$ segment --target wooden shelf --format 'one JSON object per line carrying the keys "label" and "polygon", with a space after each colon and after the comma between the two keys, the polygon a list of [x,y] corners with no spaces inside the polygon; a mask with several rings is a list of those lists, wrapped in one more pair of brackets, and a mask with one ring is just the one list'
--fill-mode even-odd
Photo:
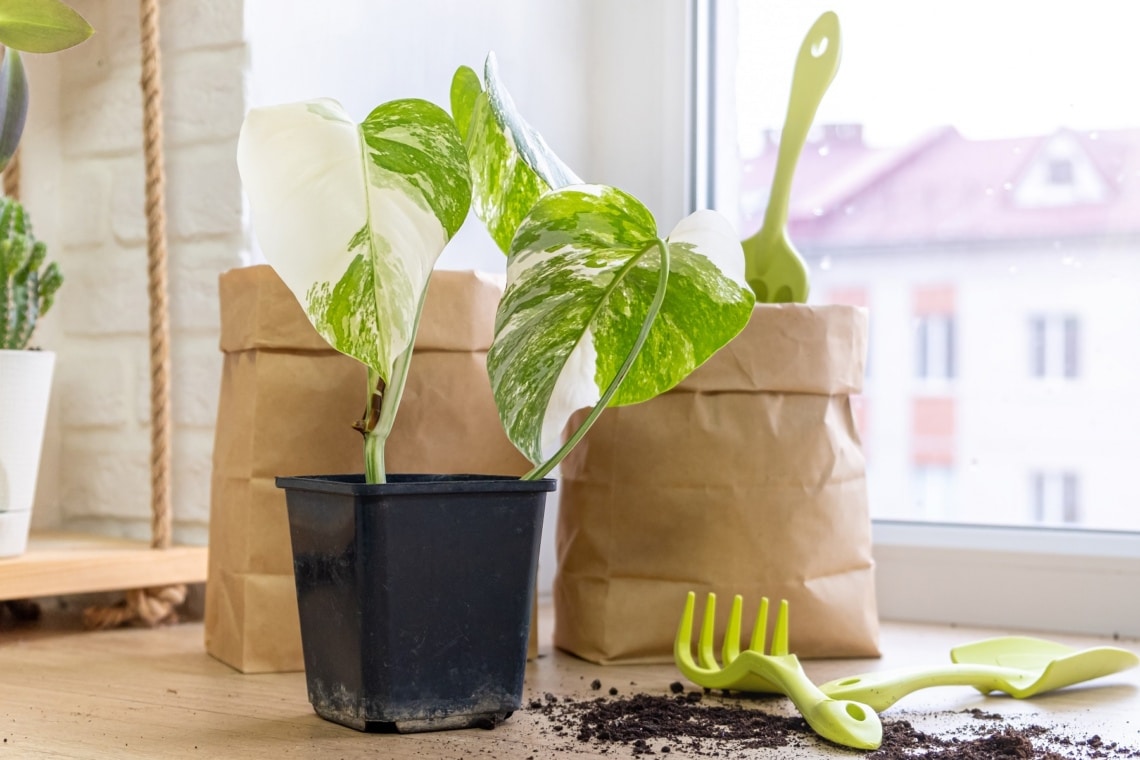
{"label": "wooden shelf", "polygon": [[189,583],[203,583],[207,577],[207,548],[203,546],[178,546],[163,550],[153,549],[145,542],[78,534],[44,532],[32,534],[25,555],[0,560],[0,600],[31,598]]}

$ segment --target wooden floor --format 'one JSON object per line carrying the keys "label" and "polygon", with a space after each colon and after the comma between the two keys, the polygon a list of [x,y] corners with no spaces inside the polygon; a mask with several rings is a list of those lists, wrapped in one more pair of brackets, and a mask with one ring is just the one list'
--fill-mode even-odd
{"label": "wooden floor", "polygon": [[[9,617],[0,622],[0,758],[223,758],[237,760],[244,758],[479,758],[632,757],[631,748],[589,745],[556,735],[546,717],[524,709],[493,731],[471,730],[407,736],[359,733],[319,719],[308,705],[303,674],[241,675],[205,654],[200,622],[153,630],[136,628],[92,633],[78,631],[76,617],[54,615],[34,626],[16,625]],[[938,732],[975,719],[962,711],[976,707],[1052,727],[1078,739],[1095,734],[1131,747],[1140,747],[1140,668],[1025,701],[981,696],[969,688],[948,687],[916,693],[883,715],[908,718],[920,727]],[[635,692],[664,695],[679,675],[671,666],[597,667],[546,647],[528,672],[528,698],[545,694],[593,698],[614,686],[622,696]],[[807,672],[818,682],[867,670],[913,664],[946,662],[949,647],[1000,632],[885,623],[882,644],[885,654],[879,661],[818,661],[806,663]],[[852,757],[854,753],[811,741],[805,748],[732,752],[732,757]],[[788,711],[788,704],[778,698],[762,704],[763,709]],[[1058,636],[1058,640],[1078,645],[1106,642]],[[550,632],[549,610],[544,610],[541,631]],[[1140,652],[1140,642],[1111,642]],[[594,678],[602,681],[603,692],[589,688]],[[669,756],[687,756],[676,748]]]}

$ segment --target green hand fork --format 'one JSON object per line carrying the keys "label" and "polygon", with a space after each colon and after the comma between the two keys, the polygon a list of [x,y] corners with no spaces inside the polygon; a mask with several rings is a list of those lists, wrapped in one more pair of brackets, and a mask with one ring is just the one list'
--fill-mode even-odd
{"label": "green hand fork", "polygon": [[840,53],[840,33],[838,17],[830,11],[820,16],[810,29],[801,46],[796,60],[787,114],[780,139],[775,173],[762,225],[757,233],[743,241],[747,281],[761,303],[807,302],[809,288],[807,266],[787,237],[786,226],[790,193],[795,167],[821,100],[838,68]]}
{"label": "green hand fork", "polygon": [[708,593],[698,645],[699,665],[692,657],[691,640],[696,595],[689,591],[675,641],[674,654],[676,664],[684,676],[700,686],[738,691],[783,694],[789,697],[811,727],[821,736],[838,744],[859,749],[877,749],[882,742],[882,726],[876,714],[868,707],[858,702],[832,699],[817,689],[804,672],[796,656],[788,653],[788,602],[781,601],[774,632],[771,654],[764,654],[769,599],[762,597],[749,649],[741,653],[739,647],[741,632],[742,598],[735,595],[722,650],[723,668],[717,664],[713,651],[716,594]]}
{"label": "green hand fork", "polygon": [[954,685],[971,686],[984,693],[999,691],[1021,699],[1132,668],[1140,664],[1140,657],[1128,650],[1108,646],[1077,650],[1055,642],[1030,637],[1011,636],[987,639],[951,649],[952,664],[919,669],[882,671],[835,680],[822,685],[821,690],[833,698],[860,700],[878,711],[885,710],[907,694],[926,687]]}

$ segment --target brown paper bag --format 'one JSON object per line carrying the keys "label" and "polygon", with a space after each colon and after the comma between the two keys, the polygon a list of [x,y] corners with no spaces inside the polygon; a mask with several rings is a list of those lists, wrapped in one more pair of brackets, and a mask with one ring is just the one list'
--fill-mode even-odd
{"label": "brown paper bag", "polygon": [[744,332],[672,391],[643,404],[607,410],[563,465],[557,540],[559,564],[554,589],[556,646],[599,663],[672,661],[672,644],[688,590],[698,593],[698,615],[710,590],[718,595],[718,638],[723,632],[732,595],[743,594],[747,637],[761,596],[790,600],[790,650],[803,657],[877,656],[878,628],[864,459],[848,396],[861,390],[866,348],[867,312],[847,306],[759,305]]}
{"label": "brown paper bag", "polygon": [[[366,374],[361,364],[332,350],[315,332],[294,298],[270,267],[262,266],[230,270],[219,278],[222,319],[221,348],[225,354],[214,453],[211,502],[209,575],[206,591],[205,640],[208,653],[246,673],[304,669],[284,495],[273,483],[277,475],[363,472],[363,448],[360,435],[350,426],[362,415],[367,394]],[[402,404],[386,449],[388,471],[520,474],[529,466],[507,441],[498,421],[485,368],[485,351],[490,342],[501,287],[495,280],[470,272],[437,271],[433,276]]]}
{"label": "brown paper bag", "polygon": [[432,275],[404,395],[384,454],[389,472],[469,473],[521,476],[531,469],[529,462],[512,445],[503,430],[494,401],[486,366],[486,353],[493,339],[495,313],[503,291],[503,278],[475,272],[439,270]]}
{"label": "brown paper bag", "polygon": [[273,483],[276,475],[363,471],[361,436],[350,426],[361,414],[368,380],[361,364],[332,350],[317,334],[286,287],[269,267],[259,266],[225,272],[219,279],[222,325],[220,347],[225,354],[215,438],[211,495],[210,550],[205,615],[205,637],[207,652],[243,672],[267,672],[303,669],[291,550],[283,495]]}

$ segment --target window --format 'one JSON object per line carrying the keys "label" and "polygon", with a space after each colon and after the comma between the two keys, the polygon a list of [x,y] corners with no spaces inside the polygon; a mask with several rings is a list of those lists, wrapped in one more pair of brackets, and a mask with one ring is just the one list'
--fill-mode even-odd
{"label": "window", "polygon": [[1074,181],[1074,173],[1072,161],[1066,158],[1054,159],[1049,162],[1048,179],[1050,183],[1054,184],[1071,185]]}
{"label": "window", "polygon": [[949,380],[955,377],[956,354],[955,337],[955,321],[956,285],[923,285],[915,288],[912,295],[915,318],[915,335],[916,377],[925,380]]}
{"label": "window", "polygon": [[954,315],[941,314],[919,316],[916,321],[916,354],[917,360],[916,369],[917,377],[933,379],[953,379],[955,372]]}
{"label": "window", "polygon": [[1072,379],[1078,377],[1080,341],[1080,323],[1076,317],[1066,316],[1038,316],[1030,319],[1031,375],[1036,378],[1061,378]]}
{"label": "window", "polygon": [[[1128,291],[1140,278],[1140,194],[1126,191],[1140,170],[1140,113],[1121,110],[1115,98],[1101,99],[1079,83],[1109,61],[1100,41],[1089,40],[1090,60],[1067,58],[1062,68],[1047,48],[1039,49],[1028,74],[1002,65],[1011,38],[1020,38],[1021,13],[1004,10],[983,30],[971,25],[969,5],[940,10],[938,23],[973,40],[969,57],[950,35],[937,55],[932,41],[887,32],[882,19],[921,17],[913,5],[894,0],[866,2],[717,2],[720,33],[716,69],[733,87],[720,86],[713,152],[712,204],[735,220],[744,234],[760,225],[775,171],[795,59],[804,36],[823,10],[834,8],[841,19],[842,51],[837,76],[824,96],[798,161],[788,211],[787,233],[811,269],[813,299],[820,303],[834,297],[872,304],[870,347],[875,359],[875,379],[864,390],[876,416],[865,437],[869,462],[900,475],[933,449],[953,451],[961,499],[945,499],[947,521],[1036,523],[1010,494],[1024,490],[1023,474],[1034,461],[1074,461],[1085,475],[1085,488],[1116,500],[1115,510],[1096,509],[1092,528],[1140,529],[1117,467],[1090,467],[1090,459],[1140,449],[1140,425],[1116,431],[1121,441],[1103,446],[1105,403],[1117,387],[1140,385],[1140,361],[1104,354],[1123,344],[1118,325],[1137,323]],[[871,496],[873,513],[926,519],[917,502],[881,478]],[[922,404],[947,404],[954,434],[936,437],[905,426],[931,409]],[[1119,25],[1117,4],[1092,0],[1089,16]],[[1072,27],[1065,14],[1046,12],[1039,24]],[[1028,378],[1082,382],[1061,387],[1026,385]],[[985,107],[1008,103],[1013,91],[1024,108]],[[962,98],[937,87],[951,80]],[[1112,371],[1088,373],[1103,361]],[[888,97],[894,87],[906,98]]]}
{"label": "window", "polygon": [[1079,497],[1079,476],[1071,472],[1034,472],[1031,477],[1031,521],[1041,524],[1058,524],[1077,525],[1081,520]]}
{"label": "window", "polygon": [[923,520],[943,521],[954,512],[954,472],[952,467],[945,465],[922,464],[915,466],[912,472],[913,516]]}
{"label": "window", "polygon": [[[1140,312],[1134,293],[1140,281],[1140,168],[1140,109],[1118,95],[1139,62],[1128,32],[1140,23],[1140,6],[1105,0],[1082,2],[1079,12],[1020,1],[997,5],[970,0],[935,8],[902,0],[716,0],[714,129],[710,129],[708,198],[747,235],[759,227],[775,168],[796,56],[805,34],[822,12],[833,9],[841,19],[842,51],[838,73],[824,97],[797,163],[788,210],[787,235],[809,266],[815,303],[838,293],[861,292],[871,308],[870,350],[875,356],[874,382],[865,384],[863,404],[875,414],[863,431],[883,611],[908,617],[1047,629],[1077,625],[1071,617],[1062,621],[1044,590],[1079,600],[1084,630],[1140,634],[1140,606],[1095,604],[1107,594],[1133,594],[1140,577],[1140,509],[1134,508],[1133,458],[1140,449],[1140,403],[1129,390],[1140,385],[1140,355],[1128,350]],[[959,584],[967,567],[988,579],[965,594]],[[1033,600],[1007,618],[1009,593]],[[1058,56],[1050,41],[1064,38],[1073,55]],[[1032,13],[1035,33],[1025,35],[1025,14]],[[899,33],[934,27],[939,34]]]}

